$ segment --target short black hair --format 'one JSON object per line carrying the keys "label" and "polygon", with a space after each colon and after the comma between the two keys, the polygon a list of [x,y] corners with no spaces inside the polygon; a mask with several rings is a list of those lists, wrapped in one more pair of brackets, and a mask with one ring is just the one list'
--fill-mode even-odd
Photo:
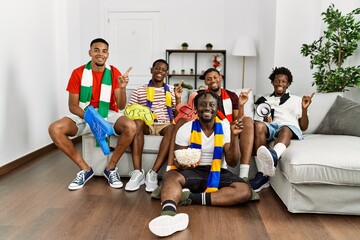
{"label": "short black hair", "polygon": [[201,97],[206,97],[207,95],[211,95],[213,98],[217,100],[217,108],[220,109],[220,103],[221,99],[220,98],[216,93],[211,91],[202,90],[197,92],[199,93],[195,96],[194,101],[194,105],[196,109],[197,107],[198,102]]}
{"label": "short black hair", "polygon": [[206,70],[199,78],[199,79],[204,80],[205,80],[207,74],[214,71],[215,72],[217,72],[220,76],[220,72],[215,68],[210,68]]}
{"label": "short black hair", "polygon": [[290,70],[284,67],[278,67],[280,68],[275,67],[269,77],[272,83],[274,80],[276,75],[281,74],[286,75],[288,79],[289,85],[292,83],[293,79],[292,72],[291,74]]}
{"label": "short black hair", "polygon": [[107,45],[108,48],[109,46],[109,45],[107,41],[101,38],[97,38],[93,40],[92,40],[90,44],[90,48],[91,48],[93,44],[99,42],[103,43]]}
{"label": "short black hair", "polygon": [[167,68],[168,71],[169,67],[169,66],[166,60],[162,59],[158,59],[155,61],[154,62],[152,66],[152,69],[156,64],[156,63],[160,62],[166,64]]}

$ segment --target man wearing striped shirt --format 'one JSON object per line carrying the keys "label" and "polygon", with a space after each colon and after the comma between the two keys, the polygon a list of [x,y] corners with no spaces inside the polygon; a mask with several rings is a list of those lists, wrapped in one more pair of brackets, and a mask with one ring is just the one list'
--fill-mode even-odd
{"label": "man wearing striped shirt", "polygon": [[[135,120],[137,130],[131,148],[134,170],[130,174],[131,177],[124,190],[131,191],[135,191],[139,189],[141,185],[146,184],[146,191],[151,192],[157,188],[157,173],[166,159],[167,159],[170,140],[174,124],[175,110],[176,105],[181,102],[182,87],[180,83],[176,88],[165,83],[164,80],[167,75],[168,69],[168,63],[162,59],[158,59],[153,64],[151,70],[152,78],[147,85],[138,88],[133,92],[129,101],[129,105],[135,103],[149,107],[156,117],[153,125],[148,125],[142,120]],[[144,135],[158,135],[163,136],[160,146],[156,161],[145,177],[145,172],[141,169],[142,161],[142,155],[144,144]]]}

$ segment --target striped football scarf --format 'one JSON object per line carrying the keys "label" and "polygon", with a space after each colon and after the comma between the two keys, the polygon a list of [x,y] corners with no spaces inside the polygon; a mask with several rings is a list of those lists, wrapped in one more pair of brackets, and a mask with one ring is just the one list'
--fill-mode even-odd
{"label": "striped football scarf", "polygon": [[[112,82],[111,75],[111,69],[109,65],[106,65],[103,75],[102,79],[101,90],[98,109],[99,114],[105,119],[108,115],[110,105],[111,89]],[[80,96],[80,100],[79,104],[82,109],[85,109],[89,104],[91,100],[92,95],[92,91],[93,77],[92,73],[91,60],[85,66],[82,75],[81,81]]]}
{"label": "striped football scarf", "polygon": [[[164,82],[165,101],[168,113],[170,120],[171,123],[174,123],[174,119],[172,107],[172,98],[169,86],[165,83]],[[146,101],[147,107],[149,107],[151,109],[155,96],[155,88],[153,83],[151,79],[146,89],[146,94],[147,98]],[[157,121],[155,118],[155,122]]]}
{"label": "striped football scarf", "polygon": [[[207,181],[207,188],[204,192],[213,192],[218,191],[218,188],[220,180],[220,175],[222,159],[223,151],[224,138],[224,134],[221,121],[217,116],[215,120],[214,131],[214,147],[213,158],[210,172]],[[195,119],[192,123],[192,128],[190,138],[190,148],[194,148],[201,149],[202,144],[201,131],[202,131],[201,126],[199,119]]]}
{"label": "striped football scarf", "polygon": [[[231,123],[233,121],[232,108],[232,103],[231,99],[228,94],[226,90],[223,88],[221,88],[221,97],[223,105],[224,111],[224,113],[219,110],[217,114],[218,117],[222,120],[228,119],[226,120]],[[210,92],[212,90],[208,89],[206,91]]]}

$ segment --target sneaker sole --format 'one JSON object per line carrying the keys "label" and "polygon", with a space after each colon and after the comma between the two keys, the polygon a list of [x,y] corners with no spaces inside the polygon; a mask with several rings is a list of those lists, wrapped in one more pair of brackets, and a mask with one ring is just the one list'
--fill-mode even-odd
{"label": "sneaker sole", "polygon": [[270,186],[270,181],[268,181],[268,182],[264,184],[257,189],[253,189],[255,193],[256,192],[257,193],[266,188],[269,188]]}
{"label": "sneaker sole", "polygon": [[79,186],[71,187],[69,184],[68,189],[72,191],[74,190],[77,190],[83,188],[83,187],[86,183],[87,182],[94,176],[94,172],[84,183],[83,185]]}
{"label": "sneaker sole", "polygon": [[263,166],[263,174],[270,177],[275,175],[275,171],[276,169],[274,166],[274,164],[272,156],[270,152],[265,146],[260,146],[257,151],[257,155],[260,161],[262,162]]}
{"label": "sneaker sole", "polygon": [[149,222],[149,227],[150,231],[154,234],[158,236],[163,237],[171,235],[175,233],[175,232],[182,231],[186,229],[189,223],[189,218],[187,214],[183,213],[179,213],[174,216],[164,215],[158,217]]}
{"label": "sneaker sole", "polygon": [[150,193],[154,191],[157,187],[148,187],[145,182],[146,187],[145,190],[145,191]]}
{"label": "sneaker sole", "polygon": [[109,180],[105,173],[103,173],[103,175],[107,180],[109,184],[112,188],[118,189],[123,187],[123,184],[120,180],[120,183],[116,185],[114,184],[109,183]]}
{"label": "sneaker sole", "polygon": [[139,189],[145,182],[143,179],[138,185],[133,188],[129,187],[128,188],[128,183],[125,187],[125,190],[128,191],[135,191]]}

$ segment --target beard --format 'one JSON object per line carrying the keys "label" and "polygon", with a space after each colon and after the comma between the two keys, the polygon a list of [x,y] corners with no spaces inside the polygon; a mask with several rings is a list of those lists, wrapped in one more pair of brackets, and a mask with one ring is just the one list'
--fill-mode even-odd
{"label": "beard", "polygon": [[220,87],[219,87],[215,89],[214,88],[210,88],[210,91],[217,93],[220,89]]}
{"label": "beard", "polygon": [[[213,121],[215,117],[214,115],[214,111],[210,111],[210,112],[203,111],[199,116],[200,120],[205,123],[208,123]],[[203,113],[207,112],[205,113],[211,113],[212,117],[208,118],[204,118]]]}
{"label": "beard", "polygon": [[95,65],[99,67],[103,67],[105,64],[104,63],[100,64],[99,63],[95,63]]}

